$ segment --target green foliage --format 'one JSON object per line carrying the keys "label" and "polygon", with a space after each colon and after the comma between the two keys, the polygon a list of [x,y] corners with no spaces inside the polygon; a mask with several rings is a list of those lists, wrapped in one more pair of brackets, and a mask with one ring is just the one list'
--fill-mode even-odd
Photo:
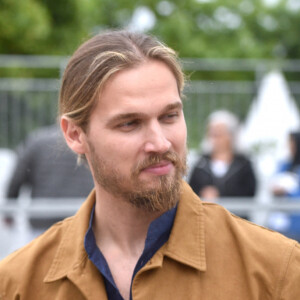
{"label": "green foliage", "polygon": [[49,33],[51,29],[47,9],[42,5],[33,0],[24,0],[20,1],[16,0],[1,0],[0,3],[0,52],[3,53],[13,54],[26,53],[38,53],[41,44],[46,42]]}
{"label": "green foliage", "polygon": [[93,8],[88,5],[90,1],[70,0],[57,1],[49,0],[39,0],[39,3],[43,4],[48,12],[51,26],[51,30],[45,43],[40,45],[41,53],[50,54],[64,54],[72,52],[77,45],[81,43],[82,39],[86,36],[89,31],[89,29],[93,24],[89,22],[88,13]]}
{"label": "green foliage", "polygon": [[95,0],[65,0],[61,1],[45,0],[0,0],[0,53],[9,54],[69,54],[75,49],[90,32],[95,23],[90,17],[95,10]]}
{"label": "green foliage", "polygon": [[300,54],[300,45],[298,41],[300,23],[299,10],[287,7],[291,0],[278,0],[276,5],[270,6],[265,5],[263,0],[176,0],[172,1],[160,0],[66,0],[62,1],[44,0],[0,0],[0,53],[38,54],[70,54],[88,36],[107,28],[118,28],[128,26],[136,8],[143,6],[148,7],[155,15],[156,23],[151,32],[159,37],[169,45],[177,50],[181,57],[264,58],[298,58]]}
{"label": "green foliage", "polygon": [[213,1],[194,1],[172,2],[173,11],[169,15],[164,15],[160,12],[156,10],[157,23],[152,32],[162,37],[166,43],[178,50],[180,56],[187,57],[254,58],[273,58],[282,57],[295,58],[300,56],[300,47],[297,40],[298,30],[300,23],[299,14],[292,10],[288,9],[285,0],[280,1],[276,6],[269,7],[264,5],[262,1],[238,0],[217,0]]}

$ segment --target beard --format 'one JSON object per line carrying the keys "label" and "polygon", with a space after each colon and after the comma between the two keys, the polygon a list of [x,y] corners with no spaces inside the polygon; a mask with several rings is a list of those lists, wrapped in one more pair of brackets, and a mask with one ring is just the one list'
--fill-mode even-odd
{"label": "beard", "polygon": [[[120,173],[113,163],[102,158],[97,154],[93,145],[89,142],[90,154],[90,162],[94,177],[97,183],[103,187],[109,193],[116,197],[122,198],[135,207],[147,212],[164,212],[172,208],[178,203],[181,192],[181,181],[182,177],[186,172],[186,153],[181,158],[175,151],[169,151],[163,154],[152,154],[142,161],[137,163],[132,169],[129,177]],[[174,166],[174,170],[173,174],[168,174],[154,177],[148,180],[141,180],[139,177],[140,173],[146,168],[161,162],[162,161],[170,161]]]}

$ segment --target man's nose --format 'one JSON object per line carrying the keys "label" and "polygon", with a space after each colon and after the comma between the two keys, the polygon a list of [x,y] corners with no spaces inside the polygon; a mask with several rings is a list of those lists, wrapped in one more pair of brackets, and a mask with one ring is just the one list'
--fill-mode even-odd
{"label": "man's nose", "polygon": [[147,152],[163,153],[167,152],[170,148],[171,147],[171,143],[167,138],[159,122],[152,122],[147,129],[146,133],[145,134],[145,138],[144,151]]}

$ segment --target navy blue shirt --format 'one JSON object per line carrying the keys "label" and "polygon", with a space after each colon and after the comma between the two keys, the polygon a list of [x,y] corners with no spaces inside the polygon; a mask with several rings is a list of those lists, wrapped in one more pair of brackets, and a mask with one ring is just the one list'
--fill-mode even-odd
{"label": "navy blue shirt", "polygon": [[[143,252],[136,265],[134,270],[131,282],[132,283],[133,279],[136,274],[152,257],[157,251],[169,238],[170,233],[173,225],[176,213],[177,206],[172,209],[166,212],[156,219],[151,223],[148,229],[147,236],[145,242],[145,246]],[[86,233],[85,238],[84,245],[89,258],[92,262],[97,268],[103,276],[107,294],[109,300],[123,300],[115,283],[110,270],[107,262],[100,250],[97,246],[95,238],[92,227],[94,215],[94,207],[91,214],[90,220],[89,227]],[[130,288],[130,299],[132,299],[131,290]]]}

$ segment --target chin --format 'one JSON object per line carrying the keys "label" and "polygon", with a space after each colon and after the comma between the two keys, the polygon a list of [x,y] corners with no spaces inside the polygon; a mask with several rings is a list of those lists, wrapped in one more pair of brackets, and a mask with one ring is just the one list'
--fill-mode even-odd
{"label": "chin", "polygon": [[145,179],[141,179],[137,184],[137,186],[138,188],[149,189],[155,188],[160,186],[160,178],[157,177],[159,176],[153,176],[153,178],[149,179],[150,178]]}
{"label": "chin", "polygon": [[137,184],[138,189],[139,188],[151,190],[152,189],[158,189],[162,188],[162,186],[168,183],[170,183],[174,180],[174,176],[173,176],[169,174],[167,175],[159,175],[161,176],[154,175],[150,176],[145,179],[146,178],[141,178]]}

